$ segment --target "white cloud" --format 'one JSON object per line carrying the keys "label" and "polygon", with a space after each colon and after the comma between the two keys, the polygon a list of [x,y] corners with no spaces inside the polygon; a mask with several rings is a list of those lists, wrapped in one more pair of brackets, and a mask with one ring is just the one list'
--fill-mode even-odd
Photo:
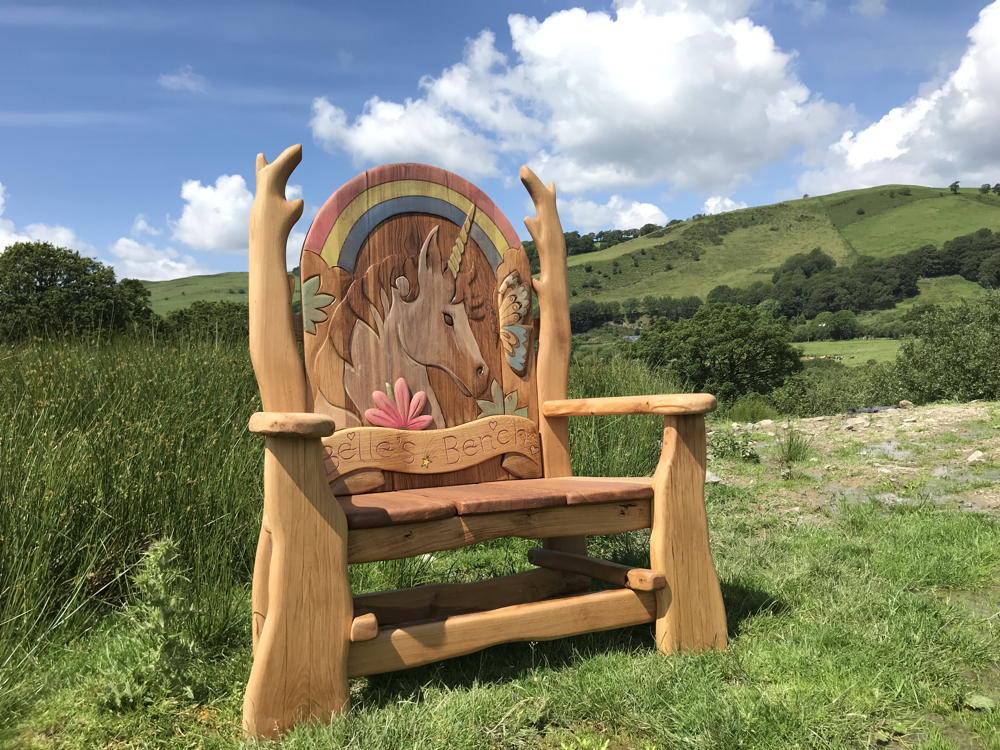
{"label": "white cloud", "polygon": [[653,204],[626,200],[618,195],[613,195],[606,204],[599,204],[592,201],[579,199],[565,199],[560,201],[560,209],[569,219],[567,225],[585,232],[606,228],[623,229],[638,228],[648,223],[665,224],[669,218],[662,210]]}
{"label": "white cloud", "polygon": [[956,179],[970,185],[996,181],[1000,168],[1000,142],[997,138],[997,124],[1000,120],[1000,68],[995,64],[1000,55],[1000,2],[994,2],[981,11],[978,21],[969,32],[970,43],[957,68],[938,87],[930,86],[907,103],[891,110],[879,120],[859,132],[847,131],[829,147],[819,168],[807,172],[799,179],[799,191],[814,194],[881,184],[906,183],[945,185]]}
{"label": "white cloud", "polygon": [[423,96],[400,103],[371,98],[355,119],[325,98],[315,99],[311,124],[314,137],[329,150],[343,149],[361,163],[401,160],[430,161],[472,176],[496,174],[498,158],[506,154],[528,161],[542,177],[571,192],[599,189],[613,191],[667,182],[671,188],[717,193],[728,193],[757,169],[830,137],[841,118],[841,109],[812,95],[793,73],[792,56],[778,49],[769,31],[743,16],[749,0],[621,2],[613,14],[574,9],[557,12],[540,21],[516,14],[508,18],[513,45],[511,59],[496,48],[494,35],[486,30],[468,43],[461,62],[420,81]]}
{"label": "white cloud", "polygon": [[206,273],[192,256],[183,256],[171,247],[160,249],[152,245],[141,243],[127,237],[120,237],[109,249],[116,260],[112,261],[119,278],[135,278],[154,281],[171,279]]}
{"label": "white cloud", "polygon": [[885,14],[887,7],[887,0],[855,0],[850,7],[852,12],[859,14],[868,18],[878,18]]}
{"label": "white cloud", "polygon": [[139,214],[134,219],[130,234],[134,236],[138,236],[142,234],[148,234],[154,236],[160,235],[162,233],[162,229],[156,228],[150,225],[143,214]]}
{"label": "white cloud", "polygon": [[728,197],[718,196],[711,196],[705,201],[703,212],[710,215],[726,212],[739,209],[747,208],[748,204],[741,201],[737,202]]}
{"label": "white cloud", "polygon": [[159,85],[165,89],[179,91],[185,91],[197,93],[203,93],[207,91],[208,83],[207,79],[202,75],[195,73],[191,65],[186,65],[171,73],[161,74],[158,78]]}
{"label": "white cloud", "polygon": [[32,223],[18,230],[12,220],[3,218],[6,205],[7,191],[4,185],[0,182],[0,253],[11,244],[19,242],[30,242],[35,241],[48,242],[57,246],[69,248],[81,253],[88,254],[93,253],[94,247],[77,236],[75,232],[70,228],[58,225],[48,225],[40,223]]}
{"label": "white cloud", "polygon": [[372,98],[365,103],[364,112],[348,124],[347,114],[323,96],[313,100],[313,116],[310,122],[314,138],[327,150],[342,149],[350,153],[357,163],[383,161],[408,161],[429,162],[473,176],[489,176],[497,173],[494,154],[487,139],[468,130],[453,116],[443,112],[424,100],[408,100],[403,104]]}
{"label": "white cloud", "polygon": [[181,186],[181,196],[185,202],[180,219],[173,225],[172,238],[196,249],[227,253],[246,253],[249,215],[253,196],[247,188],[244,178],[239,175],[220,175],[213,185],[203,185],[199,180],[187,180]]}

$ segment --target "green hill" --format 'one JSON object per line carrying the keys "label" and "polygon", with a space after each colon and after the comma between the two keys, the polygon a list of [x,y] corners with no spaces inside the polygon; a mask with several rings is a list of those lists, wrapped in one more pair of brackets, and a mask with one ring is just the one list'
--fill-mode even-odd
{"label": "green hill", "polygon": [[143,282],[151,294],[151,306],[156,313],[162,316],[174,310],[184,308],[196,301],[227,301],[247,304],[248,273],[244,272],[228,272],[216,274],[188,277],[165,281],[147,281]]}
{"label": "green hill", "polygon": [[[947,188],[889,185],[788,201],[686,220],[610,248],[567,258],[572,301],[590,298],[599,301],[621,301],[631,297],[704,295],[720,284],[743,288],[758,280],[769,280],[773,271],[789,256],[819,247],[843,266],[859,255],[886,257],[930,244],[936,245],[984,227],[1000,231],[1000,195],[981,195],[977,189],[967,188],[954,195]],[[144,282],[151,292],[153,309],[162,315],[198,300],[246,302],[247,274],[241,271],[155,282]],[[935,290],[934,300],[977,294],[981,287],[956,277],[921,282],[921,296],[898,307],[926,302],[928,290]]]}
{"label": "green hill", "polygon": [[620,301],[631,297],[704,295],[718,284],[742,288],[758,280],[766,280],[788,256],[818,247],[844,265],[860,255],[885,257],[930,244],[937,244],[984,227],[1000,231],[1000,197],[992,194],[983,197],[977,189],[964,189],[954,195],[946,189],[891,185],[784,202],[691,219],[601,251],[571,257],[568,261],[571,293],[576,299],[589,298],[599,301]]}

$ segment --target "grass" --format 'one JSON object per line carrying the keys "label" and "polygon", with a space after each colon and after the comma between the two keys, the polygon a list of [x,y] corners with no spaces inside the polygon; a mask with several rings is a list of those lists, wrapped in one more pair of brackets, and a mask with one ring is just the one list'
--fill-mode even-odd
{"label": "grass", "polygon": [[[288,748],[670,748],[866,747],[887,739],[928,747],[998,746],[1000,711],[975,713],[963,706],[967,695],[998,695],[998,622],[966,602],[995,601],[1000,531],[994,519],[925,504],[898,508],[871,502],[840,505],[806,524],[779,505],[790,482],[769,477],[770,467],[746,465],[757,479],[711,487],[706,501],[733,641],[728,652],[664,657],[654,651],[648,626],[545,643],[511,644],[427,667],[353,681],[354,712],[328,727],[299,727],[279,745]],[[0,538],[0,746],[22,748],[228,748],[240,745],[239,705],[250,662],[249,579],[260,508],[260,444],[245,434],[245,416],[259,406],[243,349],[122,342],[97,346],[37,343],[0,353],[0,419],[7,426],[0,443]],[[498,540],[421,559],[352,566],[352,582],[357,590],[476,578],[524,569],[529,540]],[[573,419],[571,439],[577,473],[646,474],[656,461],[661,424],[657,418]],[[572,396],[670,391],[672,384],[632,362],[580,359],[571,371]],[[590,553],[644,565],[644,534],[592,538]],[[173,538],[176,558],[154,542]],[[130,700],[108,700],[131,685]]]}
{"label": "grass", "polygon": [[247,272],[227,272],[223,273],[188,277],[165,281],[143,282],[151,294],[151,306],[154,312],[162,316],[174,310],[188,307],[193,301],[208,301],[212,302],[225,301],[247,304],[248,276]]}
{"label": "grass", "polygon": [[904,252],[929,244],[940,246],[943,242],[984,227],[994,230],[1000,229],[1000,197],[992,195],[985,198],[964,191],[956,196],[949,193],[942,197],[931,197],[890,208],[872,216],[866,214],[862,219],[842,228],[843,236],[861,254],[885,257]]}
{"label": "grass", "polygon": [[817,357],[840,357],[845,365],[860,366],[866,364],[871,360],[878,362],[886,362],[894,360],[898,351],[902,344],[901,340],[882,338],[872,339],[855,339],[840,341],[799,342],[793,345],[802,349],[804,356]]}

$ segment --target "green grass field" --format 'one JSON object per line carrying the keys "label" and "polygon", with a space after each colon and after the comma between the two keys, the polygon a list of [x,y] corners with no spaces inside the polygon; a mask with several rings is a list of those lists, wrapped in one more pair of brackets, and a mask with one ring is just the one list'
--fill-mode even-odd
{"label": "green grass field", "polygon": [[151,305],[154,312],[162,316],[174,310],[188,307],[193,301],[208,301],[212,302],[225,301],[247,304],[248,273],[244,272],[227,272],[225,273],[188,277],[166,281],[144,282],[151,295]]}
{"label": "green grass field", "polygon": [[[762,748],[998,747],[1000,711],[971,710],[976,696],[1000,698],[1000,622],[991,614],[999,604],[1000,527],[990,515],[964,512],[915,485],[903,489],[866,467],[856,445],[825,452],[821,462],[838,465],[824,474],[807,459],[790,473],[768,447],[761,464],[711,463],[728,481],[707,490],[711,539],[727,609],[731,641],[727,652],[664,656],[656,653],[648,626],[551,642],[510,644],[428,667],[352,681],[353,713],[327,727],[301,727],[268,747],[398,749]],[[240,703],[250,662],[249,583],[260,512],[262,445],[245,431],[247,415],[260,408],[245,348],[120,341],[98,346],[40,342],[0,351],[0,500],[0,741],[13,748],[229,748],[241,746]],[[351,567],[355,591],[474,579],[524,570],[531,540],[500,540],[421,558]],[[639,475],[651,471],[659,450],[659,417],[583,417],[571,423],[574,469],[584,475]],[[677,387],[637,364],[611,359],[572,368],[570,396],[668,392]],[[839,502],[826,486],[857,474],[925,499],[912,505],[882,503],[876,484],[858,502]],[[591,539],[590,553],[625,563],[646,565],[644,532]],[[979,434],[954,433],[948,451],[967,450]],[[166,537],[175,541],[175,556],[155,541]]]}
{"label": "green grass field", "polygon": [[943,197],[931,197],[890,208],[871,217],[866,214],[862,219],[842,228],[844,238],[861,254],[883,257],[905,252],[929,244],[940,246],[943,242],[983,227],[995,230],[1000,229],[1000,197],[992,195],[981,199],[977,190],[975,196],[963,192],[957,195],[947,194]]}
{"label": "green grass field", "polygon": [[856,366],[865,364],[872,360],[879,362],[886,362],[894,359],[903,341],[892,339],[876,338],[874,339],[857,339],[842,341],[799,342],[793,345],[802,349],[805,356],[818,357],[826,356],[833,357],[839,357],[845,365]]}

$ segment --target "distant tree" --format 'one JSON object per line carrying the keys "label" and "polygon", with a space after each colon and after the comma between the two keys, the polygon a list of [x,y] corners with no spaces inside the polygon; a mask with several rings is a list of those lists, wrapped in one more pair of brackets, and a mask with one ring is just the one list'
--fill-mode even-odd
{"label": "distant tree", "polygon": [[957,194],[959,191],[959,181],[956,180],[949,185],[949,189],[953,194]]}
{"label": "distant tree", "polygon": [[990,183],[984,183],[980,186],[979,190],[981,194],[986,195],[990,192],[991,188]]}
{"label": "distant tree", "polygon": [[633,322],[642,314],[642,303],[638,298],[632,297],[623,301],[622,306],[622,311],[627,320]]}
{"label": "distant tree", "polygon": [[117,282],[112,268],[69,249],[55,246],[46,242],[23,242],[13,244],[0,254],[0,339],[15,340],[32,335],[69,336],[94,332],[116,333],[135,325],[149,325],[154,318],[149,303],[150,293],[138,280],[128,279]]}
{"label": "distant tree", "polygon": [[641,236],[648,234],[661,228],[660,226],[654,223],[646,223],[638,230],[638,234]]}
{"label": "distant tree", "polygon": [[766,393],[778,386],[791,374],[801,369],[798,353],[789,343],[790,330],[786,322],[761,311],[737,305],[705,304],[690,318],[672,322],[665,319],[657,320],[653,327],[642,333],[636,345],[636,353],[651,366],[664,367],[692,390],[711,392],[724,399],[733,399],[747,393]]}
{"label": "distant tree", "polygon": [[1000,195],[1000,182],[997,183],[992,186],[992,190],[995,194]]}

